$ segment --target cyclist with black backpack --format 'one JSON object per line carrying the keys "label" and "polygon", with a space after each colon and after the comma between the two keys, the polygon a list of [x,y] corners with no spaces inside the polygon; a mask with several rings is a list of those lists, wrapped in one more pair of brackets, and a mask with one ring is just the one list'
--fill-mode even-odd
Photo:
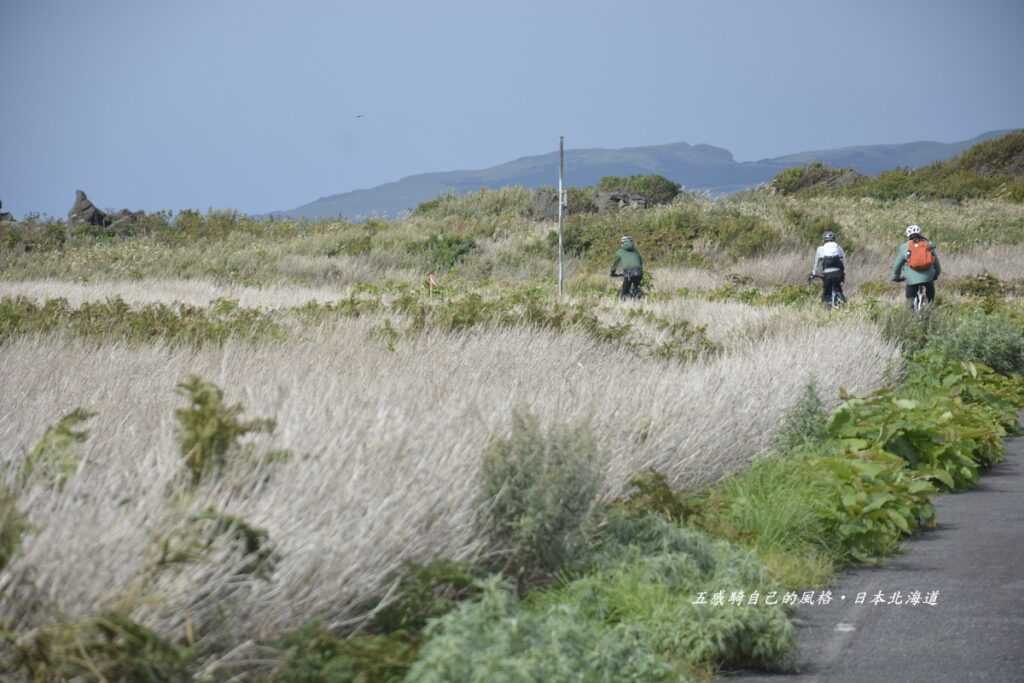
{"label": "cyclist with black backpack", "polygon": [[905,281],[908,304],[912,309],[917,310],[921,303],[932,303],[935,296],[935,282],[941,274],[941,265],[934,245],[923,235],[920,227],[915,224],[907,227],[905,232],[907,240],[898,250],[892,273],[892,281],[896,282]]}
{"label": "cyclist with black backpack", "polygon": [[842,289],[842,284],[845,280],[845,254],[842,248],[836,241],[835,235],[831,230],[823,233],[823,244],[817,248],[811,274],[809,280],[818,277],[822,278],[822,300],[827,307],[837,307],[845,303],[845,296]]}

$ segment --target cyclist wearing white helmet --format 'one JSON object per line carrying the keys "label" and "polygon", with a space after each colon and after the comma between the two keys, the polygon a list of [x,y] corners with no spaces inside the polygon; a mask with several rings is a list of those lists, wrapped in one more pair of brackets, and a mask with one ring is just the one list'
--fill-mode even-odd
{"label": "cyclist wearing white helmet", "polygon": [[832,305],[833,293],[837,294],[837,301],[842,304],[845,300],[841,284],[845,281],[845,254],[841,246],[837,243],[835,234],[830,230],[823,233],[823,244],[817,248],[810,278],[821,277],[823,286],[822,291],[822,301],[828,306]]}
{"label": "cyclist wearing white helmet", "polygon": [[913,306],[919,286],[925,286],[925,299],[929,304],[934,300],[935,292],[934,284],[941,274],[941,265],[935,247],[923,234],[919,225],[911,224],[905,230],[907,241],[898,248],[895,262],[893,266],[891,278],[893,282],[906,281],[906,296],[909,305]]}

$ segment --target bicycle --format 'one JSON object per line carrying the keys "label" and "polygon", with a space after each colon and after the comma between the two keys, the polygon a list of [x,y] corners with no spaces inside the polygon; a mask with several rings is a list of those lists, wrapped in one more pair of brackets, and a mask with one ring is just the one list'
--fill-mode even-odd
{"label": "bicycle", "polygon": [[[929,302],[927,298],[927,287],[928,283],[922,283],[912,286],[915,295],[910,300],[911,309],[914,313],[918,313],[925,309]],[[898,282],[904,282],[906,278],[901,278],[895,281]]]}
{"label": "bicycle", "polygon": [[[846,302],[846,298],[841,288],[841,283],[840,285],[832,288],[830,300],[825,302],[830,310],[839,310]],[[808,277],[808,283],[812,283],[814,279],[819,279],[824,280],[824,275],[813,274]]]}
{"label": "bicycle", "polygon": [[[635,299],[640,299],[644,297],[643,285],[642,281],[634,281],[628,292],[620,292],[620,299],[630,298]],[[614,271],[610,273],[610,277],[615,278],[625,278],[626,276],[624,272],[616,272]]]}

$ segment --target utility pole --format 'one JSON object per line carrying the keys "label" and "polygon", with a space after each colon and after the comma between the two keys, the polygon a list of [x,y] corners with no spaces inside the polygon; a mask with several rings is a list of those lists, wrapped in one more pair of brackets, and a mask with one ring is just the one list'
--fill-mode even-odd
{"label": "utility pole", "polygon": [[558,194],[558,293],[560,300],[563,295],[564,272],[563,265],[563,228],[565,200],[565,192],[563,188],[564,164],[564,136],[560,136]]}

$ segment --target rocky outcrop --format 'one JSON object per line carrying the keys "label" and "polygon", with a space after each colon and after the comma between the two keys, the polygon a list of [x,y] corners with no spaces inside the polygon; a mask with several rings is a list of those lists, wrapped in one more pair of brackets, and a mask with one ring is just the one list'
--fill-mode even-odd
{"label": "rocky outcrop", "polygon": [[95,206],[83,191],[76,190],[75,202],[68,214],[68,227],[85,226],[92,226],[105,228],[112,232],[119,234],[131,232],[132,228],[146,215],[142,210],[134,212],[124,209],[114,213],[106,213]]}
{"label": "rocky outcrop", "polygon": [[595,201],[598,211],[602,213],[609,211],[627,208],[646,208],[648,204],[647,198],[643,195],[632,193],[618,191],[614,192],[598,192]]}

